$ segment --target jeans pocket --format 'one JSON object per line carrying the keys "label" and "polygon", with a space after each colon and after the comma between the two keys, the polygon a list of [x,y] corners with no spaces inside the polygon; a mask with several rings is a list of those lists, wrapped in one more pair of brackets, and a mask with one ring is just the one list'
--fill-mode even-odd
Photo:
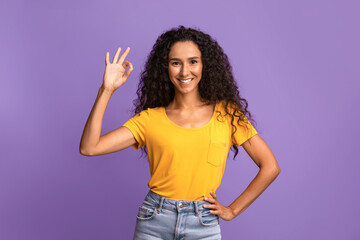
{"label": "jeans pocket", "polygon": [[219,224],[219,216],[214,214],[210,213],[210,209],[202,209],[198,215],[199,220],[201,225],[206,226],[214,226]]}
{"label": "jeans pocket", "polygon": [[137,219],[140,220],[145,221],[153,219],[157,213],[157,207],[152,203],[145,201],[144,201],[142,205],[139,208],[138,214],[137,215]]}
{"label": "jeans pocket", "polygon": [[207,162],[216,167],[219,167],[223,161],[227,156],[226,150],[226,143],[218,140],[212,139],[210,139],[210,143],[208,153]]}

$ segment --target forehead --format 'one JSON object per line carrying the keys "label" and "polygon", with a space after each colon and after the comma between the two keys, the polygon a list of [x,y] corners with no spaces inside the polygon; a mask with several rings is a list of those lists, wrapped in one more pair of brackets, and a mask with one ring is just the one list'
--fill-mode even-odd
{"label": "forehead", "polygon": [[186,41],[184,42],[177,42],[173,44],[169,53],[169,58],[185,58],[197,56],[197,57],[201,57],[201,52],[198,47],[194,42],[190,41]]}

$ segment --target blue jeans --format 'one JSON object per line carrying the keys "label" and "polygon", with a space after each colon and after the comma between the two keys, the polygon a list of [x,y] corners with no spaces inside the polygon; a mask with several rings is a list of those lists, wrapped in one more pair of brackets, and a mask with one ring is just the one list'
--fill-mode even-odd
{"label": "blue jeans", "polygon": [[142,204],[139,208],[133,240],[151,240],[155,239],[160,240],[196,240],[203,239],[210,240],[221,239],[221,233],[219,221],[219,216],[214,214],[210,213],[211,209],[203,208],[203,204],[211,204],[206,201],[195,201],[175,200],[163,197],[149,190]]}

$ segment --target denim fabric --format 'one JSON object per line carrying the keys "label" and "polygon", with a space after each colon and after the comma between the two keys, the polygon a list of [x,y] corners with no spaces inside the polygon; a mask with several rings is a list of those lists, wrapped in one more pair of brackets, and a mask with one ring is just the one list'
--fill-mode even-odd
{"label": "denim fabric", "polygon": [[190,201],[169,199],[159,195],[149,190],[149,191],[138,211],[134,236],[134,240],[188,240],[197,240],[201,239],[208,240],[216,240],[221,239],[221,233],[219,221],[219,216],[214,214],[210,213],[211,209],[203,208],[203,204],[211,204],[206,201]]}

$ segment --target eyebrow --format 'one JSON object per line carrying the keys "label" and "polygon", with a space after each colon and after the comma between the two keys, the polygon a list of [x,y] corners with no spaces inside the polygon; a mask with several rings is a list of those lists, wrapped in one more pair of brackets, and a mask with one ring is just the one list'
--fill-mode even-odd
{"label": "eyebrow", "polygon": [[[168,61],[175,60],[181,61],[181,59],[177,58],[172,58]],[[189,60],[194,59],[199,59],[199,57],[192,57],[188,58]]]}

